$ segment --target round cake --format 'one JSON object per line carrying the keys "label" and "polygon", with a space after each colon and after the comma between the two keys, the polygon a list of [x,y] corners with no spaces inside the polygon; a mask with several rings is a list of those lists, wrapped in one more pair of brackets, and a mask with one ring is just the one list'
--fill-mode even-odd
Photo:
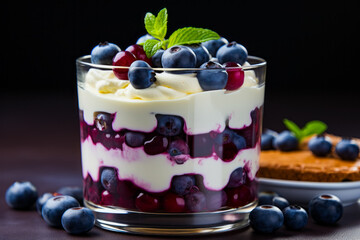
{"label": "round cake", "polygon": [[[303,140],[300,145],[299,150],[288,152],[282,152],[278,150],[272,150],[262,151],[260,157],[260,169],[258,173],[258,177],[267,178],[302,181],[325,182],[360,181],[360,157],[353,161],[342,160],[335,154],[334,150],[335,146],[342,138],[334,135],[326,134],[331,140],[333,147],[332,153],[325,157],[316,157],[308,148],[307,146],[311,136]],[[360,145],[360,139],[352,139],[359,145]]]}

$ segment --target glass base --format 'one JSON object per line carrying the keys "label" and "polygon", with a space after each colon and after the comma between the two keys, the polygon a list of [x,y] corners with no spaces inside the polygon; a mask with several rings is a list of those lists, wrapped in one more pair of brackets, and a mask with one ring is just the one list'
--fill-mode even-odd
{"label": "glass base", "polygon": [[85,200],[85,206],[92,210],[94,212],[96,220],[95,224],[99,227],[111,231],[136,234],[151,235],[169,235],[176,236],[207,234],[224,232],[243,228],[249,226],[249,213],[257,206],[257,200],[247,205],[240,208],[235,208],[212,212],[196,213],[147,213],[135,211],[131,211],[115,207],[104,207]]}

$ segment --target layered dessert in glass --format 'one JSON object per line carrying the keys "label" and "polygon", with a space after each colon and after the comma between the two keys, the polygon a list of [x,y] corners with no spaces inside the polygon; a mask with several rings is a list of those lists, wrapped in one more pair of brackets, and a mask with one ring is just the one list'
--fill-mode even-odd
{"label": "layered dessert in glass", "polygon": [[[156,66],[156,59],[152,57],[146,59],[139,54],[142,48],[141,43],[132,46],[126,51],[118,51],[113,58],[112,65],[94,63],[91,59],[97,57],[92,55],[82,57],[77,60],[78,90],[81,136],[81,146],[85,204],[94,211],[97,218],[97,225],[109,230],[151,234],[191,234],[224,231],[246,226],[249,212],[257,205],[257,182],[256,177],[259,167],[260,141],[266,64],[262,58],[247,56],[241,64],[234,62],[220,62],[209,53],[204,44],[193,46],[177,45],[161,51],[161,65]],[[205,49],[208,55],[202,63],[197,62],[194,66],[168,67],[167,63],[179,57],[174,55],[181,53],[179,62],[185,60],[187,53],[195,61],[202,57],[196,54],[197,48]],[[221,39],[225,48],[237,44]],[[117,62],[127,62],[132,62],[126,66],[118,65]],[[133,61],[127,57],[132,50]],[[105,43],[103,47],[111,44]]]}

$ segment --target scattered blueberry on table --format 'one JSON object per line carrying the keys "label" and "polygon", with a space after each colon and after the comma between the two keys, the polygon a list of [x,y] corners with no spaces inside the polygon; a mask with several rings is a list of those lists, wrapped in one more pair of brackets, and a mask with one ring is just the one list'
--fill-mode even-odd
{"label": "scattered blueberry on table", "polygon": [[288,229],[293,230],[300,230],[304,228],[307,224],[308,220],[308,215],[306,211],[302,207],[295,205],[291,205],[283,209],[284,219],[284,224]]}
{"label": "scattered blueberry on table", "polygon": [[263,233],[270,233],[274,232],[280,228],[283,224],[284,220],[284,217],[282,212],[278,207],[271,205],[261,205],[252,210],[249,216],[250,221],[250,225],[255,231]]}
{"label": "scattered blueberry on table", "polygon": [[94,215],[90,209],[82,207],[74,207],[66,210],[62,216],[61,220],[62,226],[65,230],[67,232],[71,234],[81,234],[85,233],[89,231],[93,228],[95,222],[95,218]]}
{"label": "scattered blueberry on table", "polygon": [[328,225],[332,225],[339,221],[341,219],[343,212],[343,206],[340,199],[336,196],[329,194],[323,194],[321,195],[316,197],[311,200],[308,207],[310,216],[317,222],[321,224]]}
{"label": "scattered blueberry on table", "polygon": [[250,221],[250,225],[256,232],[267,233],[271,233],[276,231],[284,225],[289,230],[297,231],[306,228],[310,216],[316,223],[324,225],[333,225],[341,219],[343,211],[342,201],[336,196],[329,194],[325,194],[315,197],[309,202],[308,211],[301,207],[301,206],[290,204],[287,199],[280,196],[274,192],[259,192],[259,205],[251,211],[249,217]]}
{"label": "scattered blueberry on table", "polygon": [[61,188],[54,192],[45,192],[39,196],[35,186],[29,181],[24,182],[15,182],[5,191],[5,200],[9,207],[18,210],[26,210],[35,209],[47,224],[56,228],[62,228],[67,232],[71,234],[83,234],[89,231],[93,228],[95,221],[94,215],[90,209],[81,206],[79,201],[83,201],[82,187],[67,186]]}
{"label": "scattered blueberry on table", "polygon": [[72,207],[79,207],[80,205],[76,199],[70,196],[66,195],[61,195],[50,198],[46,201],[42,208],[42,216],[46,223],[54,227],[61,227],[61,218],[64,212],[68,209]]}
{"label": "scattered blueberry on table", "polygon": [[29,209],[34,206],[35,203],[38,197],[38,193],[35,187],[32,183],[26,181],[24,182],[14,182],[7,190],[5,194],[5,199],[7,204],[11,207],[15,209]]}
{"label": "scattered blueberry on table", "polygon": [[287,199],[284,198],[279,196],[275,196],[277,197],[274,197],[272,203],[274,204],[271,204],[277,207],[281,210],[283,211],[284,209],[290,205]]}

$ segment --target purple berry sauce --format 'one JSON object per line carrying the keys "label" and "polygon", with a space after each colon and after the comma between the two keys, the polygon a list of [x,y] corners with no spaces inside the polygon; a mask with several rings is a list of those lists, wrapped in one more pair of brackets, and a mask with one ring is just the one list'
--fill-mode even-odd
{"label": "purple berry sauce", "polygon": [[[184,195],[179,194],[179,189],[189,187],[189,181],[176,181],[176,187],[172,180],[169,189],[163,192],[150,192],[145,190],[128,180],[119,180],[116,168],[109,172],[110,167],[100,167],[99,172],[100,179],[94,182],[89,174],[84,180],[84,199],[98,205],[107,206],[114,206],[130,210],[149,212],[193,212],[214,211],[229,208],[235,208],[244,206],[254,201],[257,197],[257,181],[248,177],[249,168],[245,166],[234,170],[227,185],[219,191],[205,188],[202,175],[192,174],[186,174],[194,180],[193,186],[186,190]],[[240,150],[254,148],[260,140],[261,131],[262,107],[252,110],[251,115],[252,123],[248,126],[241,129],[232,129],[228,127],[221,133],[213,131],[207,133],[191,135],[185,133],[183,129],[179,132],[177,127],[177,136],[162,134],[156,129],[151,132],[142,132],[123,129],[115,132],[112,128],[112,122],[116,114],[101,112],[94,113],[94,125],[88,125],[84,120],[82,111],[80,111],[81,142],[90,137],[94,144],[100,143],[108,150],[112,149],[123,150],[123,145],[133,148],[142,148],[147,155],[165,154],[169,155],[169,159],[174,161],[174,164],[182,164],[191,158],[216,156],[224,162],[231,162]],[[232,140],[240,136],[245,139],[246,144],[240,149]],[[182,118],[179,124],[186,124]],[[187,184],[185,187],[180,184]],[[172,127],[164,124],[162,125]]]}

